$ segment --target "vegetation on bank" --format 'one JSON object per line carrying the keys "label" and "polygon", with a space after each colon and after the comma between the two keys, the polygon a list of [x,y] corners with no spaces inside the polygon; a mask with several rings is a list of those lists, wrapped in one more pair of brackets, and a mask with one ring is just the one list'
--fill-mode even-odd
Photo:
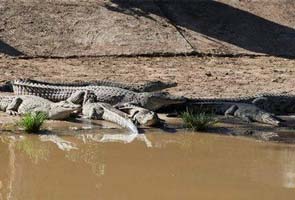
{"label": "vegetation on bank", "polygon": [[38,132],[45,121],[47,117],[45,113],[41,112],[36,112],[38,113],[28,113],[23,116],[20,120],[18,124],[28,133],[34,133]]}
{"label": "vegetation on bank", "polygon": [[194,131],[204,131],[211,127],[212,126],[217,123],[217,122],[213,115],[212,114],[208,114],[204,112],[198,112],[194,113],[194,112],[187,109],[186,111],[181,114],[181,117],[184,123],[184,125],[185,127]]}

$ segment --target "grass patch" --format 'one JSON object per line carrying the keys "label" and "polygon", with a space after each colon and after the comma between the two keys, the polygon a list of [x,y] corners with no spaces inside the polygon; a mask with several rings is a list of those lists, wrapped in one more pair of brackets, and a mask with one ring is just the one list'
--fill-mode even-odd
{"label": "grass patch", "polygon": [[18,124],[23,128],[24,128],[25,132],[30,133],[34,133],[38,132],[43,124],[47,117],[45,113],[41,112],[36,112],[38,113],[28,113],[24,115],[21,119]]}
{"label": "grass patch", "polygon": [[212,114],[208,114],[204,112],[199,112],[195,113],[187,109],[187,111],[183,112],[181,115],[181,117],[183,121],[186,128],[191,129],[194,131],[202,131],[206,130],[212,126],[217,123],[217,122],[213,115]]}

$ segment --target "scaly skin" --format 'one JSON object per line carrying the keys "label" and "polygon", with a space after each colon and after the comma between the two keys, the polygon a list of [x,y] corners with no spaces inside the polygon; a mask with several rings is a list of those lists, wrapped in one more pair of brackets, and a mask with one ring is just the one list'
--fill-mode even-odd
{"label": "scaly skin", "polygon": [[78,91],[92,91],[96,96],[96,102],[108,103],[112,105],[120,103],[132,103],[141,107],[151,110],[156,110],[163,106],[166,106],[172,104],[176,104],[185,102],[185,99],[182,97],[177,97],[170,95],[166,93],[147,93],[149,92],[139,93],[135,92],[116,87],[100,86],[64,86],[32,84],[31,83],[26,85],[22,84],[18,85],[18,81],[15,81],[13,85],[16,94],[27,94],[39,96],[48,99],[52,101],[60,101],[65,100],[71,97],[72,99],[72,94]]}
{"label": "scaly skin", "polygon": [[266,111],[274,114],[281,115],[293,113],[295,113],[295,95],[289,94],[281,94],[261,93],[263,94],[259,94],[252,96],[241,97],[233,98],[197,98],[189,100],[188,102],[214,102],[218,103],[227,102],[240,103],[244,103],[253,104],[262,109]]}
{"label": "scaly skin", "polygon": [[292,113],[295,113],[295,95],[289,94],[279,94],[261,93],[263,94],[258,94],[253,96],[249,96],[233,98],[202,98],[204,97],[189,99],[188,97],[185,102],[176,105],[163,107],[158,111],[163,112],[183,111],[187,107],[194,103],[200,104],[209,103],[223,104],[224,103],[237,103],[252,104],[265,111],[271,113],[278,115],[284,115]]}
{"label": "scaly skin", "polygon": [[115,105],[116,108],[128,114],[129,117],[137,124],[145,126],[153,126],[157,125],[161,123],[161,121],[156,113],[147,109],[141,107],[128,103],[122,103],[124,104],[119,104]]}
{"label": "scaly skin", "polygon": [[29,79],[19,79],[12,82],[14,92],[18,94],[31,94],[29,93],[33,91],[32,90],[31,88],[47,88],[51,90],[52,88],[56,87],[57,89],[60,88],[78,87],[97,86],[101,86],[116,87],[136,92],[150,92],[162,90],[167,88],[174,87],[178,84],[174,82],[150,81],[143,84],[129,84],[117,82],[115,81],[99,80],[91,82],[68,83],[54,83],[42,81],[33,80]]}
{"label": "scaly skin", "polygon": [[16,96],[0,96],[0,110],[12,115],[20,114],[20,115],[28,113],[37,112],[44,112],[47,116],[48,119],[65,119],[69,117],[71,113],[72,113],[79,110],[81,106],[67,101],[63,101],[56,103],[54,103],[46,99],[40,97],[28,95],[20,95]]}
{"label": "scaly skin", "polygon": [[[225,102],[246,103],[253,104],[262,109],[268,112],[280,115],[292,113],[295,113],[295,95],[281,94],[257,94],[259,95],[241,97],[233,98],[201,98],[187,99],[184,101],[182,107],[191,102],[213,102],[220,103]],[[51,84],[40,82],[16,80],[13,84],[14,89],[16,94],[30,94],[43,97],[53,101],[59,101],[67,99],[71,94],[78,90],[85,90],[89,89],[94,91],[97,90],[96,94],[98,97],[103,86],[87,86],[79,84]],[[112,98],[117,98],[118,94],[111,94],[111,91],[109,97]],[[121,100],[117,100],[118,103],[123,103],[119,101]],[[134,96],[140,96],[139,94]],[[104,103],[104,99],[102,99]]]}
{"label": "scaly skin", "polygon": [[182,108],[182,110],[188,109],[193,112],[195,111],[199,113],[202,112],[213,114],[229,116],[236,117],[241,119],[247,122],[258,122],[268,124],[275,126],[277,126],[281,125],[282,120],[277,117],[274,115],[268,112],[263,110],[252,104],[245,103],[227,102],[196,102],[192,103],[188,103],[187,108]]}
{"label": "scaly skin", "polygon": [[[137,133],[136,126],[132,123],[134,122],[141,125],[150,126],[158,124],[160,120],[155,112],[147,110],[147,109],[134,105],[130,103],[120,103],[113,106],[109,104],[105,103],[101,103],[96,101],[96,95],[91,91],[78,91],[72,95],[68,100],[69,101],[77,103],[82,103],[83,107],[82,111],[83,117],[91,119],[104,119],[118,124],[122,126],[130,129],[133,133]],[[129,119],[130,117],[133,121],[133,122]]]}
{"label": "scaly skin", "polygon": [[103,119],[117,124],[125,128],[127,128],[133,133],[138,134],[138,132],[137,128],[134,123],[130,120],[127,114],[115,108],[109,104],[105,103],[101,103],[95,102],[95,96],[89,94],[85,94],[85,97],[82,111],[83,117],[90,119]]}

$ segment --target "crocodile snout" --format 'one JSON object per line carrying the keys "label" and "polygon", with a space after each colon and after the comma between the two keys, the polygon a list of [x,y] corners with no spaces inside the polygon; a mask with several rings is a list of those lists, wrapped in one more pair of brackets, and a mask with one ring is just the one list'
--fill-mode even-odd
{"label": "crocodile snout", "polygon": [[72,104],[66,104],[62,107],[71,109],[76,110],[82,107],[80,106],[82,105],[76,104],[70,103]]}
{"label": "crocodile snout", "polygon": [[63,101],[53,104],[50,110],[49,114],[51,119],[64,119],[69,117],[73,112],[78,111],[81,109],[81,105],[72,103],[67,101]]}
{"label": "crocodile snout", "polygon": [[169,93],[165,93],[161,92],[163,93],[155,93],[151,94],[151,95],[148,99],[147,105],[145,106],[146,108],[154,111],[159,109],[160,108],[164,106],[167,106],[175,104],[180,104],[186,102],[187,100],[185,97],[179,96],[170,95]]}

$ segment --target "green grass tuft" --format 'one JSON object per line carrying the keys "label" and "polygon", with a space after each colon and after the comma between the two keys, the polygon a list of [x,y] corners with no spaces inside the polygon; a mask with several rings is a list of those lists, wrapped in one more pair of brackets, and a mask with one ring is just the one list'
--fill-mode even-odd
{"label": "green grass tuft", "polygon": [[20,126],[28,133],[35,133],[39,131],[42,125],[46,119],[46,114],[42,112],[39,112],[35,113],[28,113],[22,117],[20,121],[19,122],[19,126]]}
{"label": "green grass tuft", "polygon": [[181,117],[183,121],[186,128],[191,129],[194,131],[202,131],[206,130],[212,126],[217,123],[217,122],[212,114],[208,114],[204,112],[193,113],[191,110],[190,112],[187,108],[187,111],[183,112],[181,115]]}

